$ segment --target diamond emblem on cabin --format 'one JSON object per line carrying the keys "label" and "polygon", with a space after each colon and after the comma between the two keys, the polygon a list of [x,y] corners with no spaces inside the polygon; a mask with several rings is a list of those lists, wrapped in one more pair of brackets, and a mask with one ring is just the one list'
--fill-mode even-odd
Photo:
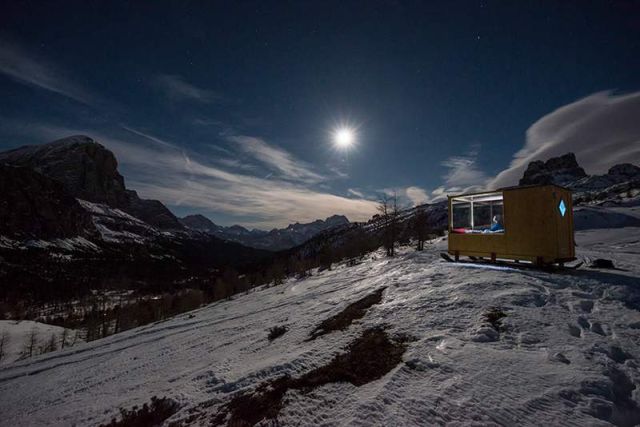
{"label": "diamond emblem on cabin", "polygon": [[564,217],[567,209],[566,208],[566,204],[565,206],[564,200],[561,199],[561,200],[558,207],[562,216]]}

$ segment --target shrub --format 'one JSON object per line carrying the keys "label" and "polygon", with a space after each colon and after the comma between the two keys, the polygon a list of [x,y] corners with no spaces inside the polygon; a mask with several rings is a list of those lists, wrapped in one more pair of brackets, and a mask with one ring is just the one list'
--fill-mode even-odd
{"label": "shrub", "polygon": [[179,407],[178,403],[168,398],[158,398],[154,395],[151,399],[151,404],[145,403],[140,409],[136,406],[129,410],[125,409],[120,409],[121,419],[117,421],[114,417],[109,424],[103,424],[99,427],[138,427],[155,426],[159,425],[178,411]]}
{"label": "shrub", "polygon": [[272,341],[277,338],[283,335],[287,332],[288,329],[284,326],[276,326],[269,329],[269,333],[268,337],[269,341]]}
{"label": "shrub", "polygon": [[508,316],[499,308],[495,307],[491,307],[488,311],[486,311],[483,315],[484,320],[490,324],[495,330],[499,331],[501,324],[502,318]]}

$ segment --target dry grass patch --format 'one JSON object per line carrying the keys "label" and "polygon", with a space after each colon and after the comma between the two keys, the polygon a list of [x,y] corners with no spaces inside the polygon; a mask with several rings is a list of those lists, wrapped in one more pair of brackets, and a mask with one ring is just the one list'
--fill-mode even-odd
{"label": "dry grass patch", "polygon": [[222,408],[213,420],[213,425],[222,425],[227,421],[228,426],[252,426],[265,419],[276,420],[281,409],[283,397],[288,390],[296,389],[306,393],[325,384],[337,382],[347,382],[357,386],[361,386],[382,377],[402,361],[402,356],[406,349],[406,342],[398,342],[390,339],[386,332],[379,328],[373,328],[364,331],[360,337],[350,344],[346,351],[336,356],[326,365],[315,369],[296,379],[285,376],[261,385],[252,393],[238,395]]}

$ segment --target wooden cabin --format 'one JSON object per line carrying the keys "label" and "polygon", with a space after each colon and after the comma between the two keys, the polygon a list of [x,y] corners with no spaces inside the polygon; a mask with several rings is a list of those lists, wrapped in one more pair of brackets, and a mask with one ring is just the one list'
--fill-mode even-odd
{"label": "wooden cabin", "polygon": [[449,218],[448,253],[458,260],[460,256],[488,259],[494,261],[498,259],[533,262],[538,265],[561,264],[575,259],[573,216],[571,190],[555,185],[536,185],[515,187],[479,193],[449,196]]}

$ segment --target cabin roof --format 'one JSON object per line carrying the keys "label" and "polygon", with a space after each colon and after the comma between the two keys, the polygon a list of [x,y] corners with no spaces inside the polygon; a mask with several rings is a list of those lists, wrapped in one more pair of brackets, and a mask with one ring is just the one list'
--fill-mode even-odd
{"label": "cabin roof", "polygon": [[513,190],[532,188],[539,187],[554,187],[559,188],[563,190],[571,192],[569,188],[565,187],[555,184],[529,184],[531,185],[512,186],[499,188],[494,190],[490,190],[478,192],[458,194],[452,195],[447,195],[448,198],[464,197],[480,195],[506,191]]}

